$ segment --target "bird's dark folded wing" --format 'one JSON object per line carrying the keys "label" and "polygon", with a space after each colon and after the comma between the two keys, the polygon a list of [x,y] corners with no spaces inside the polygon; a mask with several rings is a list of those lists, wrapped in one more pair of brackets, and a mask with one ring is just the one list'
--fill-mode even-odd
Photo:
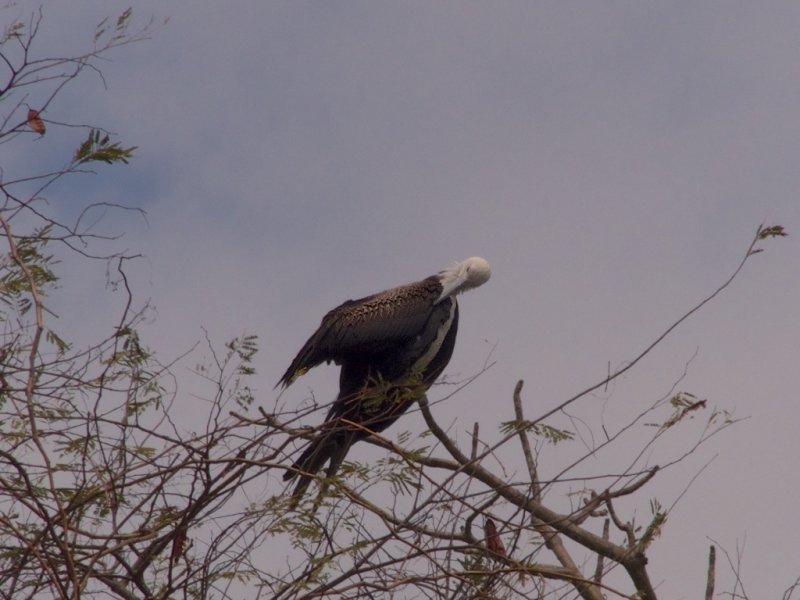
{"label": "bird's dark folded wing", "polygon": [[278,384],[287,386],[308,370],[326,361],[338,362],[350,355],[379,354],[415,338],[424,330],[441,291],[437,281],[429,278],[418,283],[389,290],[357,300],[351,300],[330,311],[323,319],[321,325],[301,349]]}

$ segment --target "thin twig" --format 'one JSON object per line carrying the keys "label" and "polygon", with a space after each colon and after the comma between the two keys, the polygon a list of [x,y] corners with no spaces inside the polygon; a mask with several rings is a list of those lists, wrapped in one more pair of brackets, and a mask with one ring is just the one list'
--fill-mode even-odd
{"label": "thin twig", "polygon": [[705,600],[713,600],[715,584],[715,565],[716,555],[715,546],[712,544],[709,549],[707,577],[705,596]]}

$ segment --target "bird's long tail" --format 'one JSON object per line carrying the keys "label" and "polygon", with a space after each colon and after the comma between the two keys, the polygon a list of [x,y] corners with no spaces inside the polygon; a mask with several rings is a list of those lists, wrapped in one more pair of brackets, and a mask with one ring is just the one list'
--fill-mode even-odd
{"label": "bird's long tail", "polygon": [[337,428],[332,430],[322,432],[310,442],[299,458],[283,475],[284,481],[289,481],[296,477],[298,477],[292,496],[292,502],[289,508],[294,509],[302,498],[310,483],[327,462],[329,462],[325,475],[328,479],[336,474],[350,447],[355,441],[353,433]]}

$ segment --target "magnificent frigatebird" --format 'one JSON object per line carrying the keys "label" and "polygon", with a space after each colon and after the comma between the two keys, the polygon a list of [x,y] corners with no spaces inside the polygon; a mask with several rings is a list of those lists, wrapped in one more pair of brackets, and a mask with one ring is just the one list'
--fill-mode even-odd
{"label": "magnificent frigatebird", "polygon": [[292,496],[297,503],[315,474],[329,461],[326,477],[334,476],[352,444],[367,437],[370,432],[381,432],[397,420],[413,402],[423,395],[444,370],[453,353],[458,323],[457,294],[485,283],[490,277],[490,266],[484,258],[472,257],[425,279],[355,300],[348,300],[325,315],[318,329],[303,346],[277,385],[287,387],[308,370],[324,362],[341,365],[338,396],[331,406],[325,421],[304,451],[283,476],[286,481],[300,475]]}

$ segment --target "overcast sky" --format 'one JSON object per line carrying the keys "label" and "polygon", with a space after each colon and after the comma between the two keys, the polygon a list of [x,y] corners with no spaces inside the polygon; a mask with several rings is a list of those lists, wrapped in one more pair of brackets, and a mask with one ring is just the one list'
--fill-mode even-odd
{"label": "overcast sky", "polygon": [[[260,335],[258,392],[271,403],[272,387],[325,312],[343,301],[426,276],[468,256],[483,255],[494,268],[490,283],[462,297],[459,340],[447,373],[453,379],[477,373],[488,359],[494,366],[463,393],[436,408],[442,420],[466,431],[477,420],[487,432],[511,414],[510,397],[516,379],[524,379],[528,417],[542,413],[631,359],[668,326],[731,275],[760,223],[784,225],[791,233],[800,233],[800,2],[236,2],[202,3],[185,1],[136,2],[135,19],[170,18],[147,42],[115,52],[104,70],[107,88],[92,76],[70,89],[46,117],[58,121],[102,123],[139,149],[129,168],[109,170],[64,192],[141,206],[148,222],[128,216],[125,245],[146,255],[136,272],[138,298],[156,306],[144,340],[167,359],[200,339],[203,326],[217,343],[244,332]],[[715,458],[682,498],[652,551],[651,575],[666,598],[697,598],[703,590],[709,536],[733,553],[744,543],[743,574],[751,598],[776,598],[800,575],[796,464],[800,451],[797,421],[800,253],[796,236],[765,244],[726,293],[687,322],[606,397],[636,413],[669,391],[692,359],[679,387],[747,419],[706,445],[686,467],[667,474],[657,494],[669,506],[702,465]],[[127,7],[125,1],[45,3],[41,52],[71,53],[85,48],[98,21]],[[94,322],[114,313],[102,292],[102,271],[90,285],[62,290],[66,323]],[[288,403],[335,396],[336,371],[330,366],[296,383],[283,398]],[[74,131],[52,129],[31,153],[48,143],[73,144]],[[11,9],[25,15],[34,3]]]}

